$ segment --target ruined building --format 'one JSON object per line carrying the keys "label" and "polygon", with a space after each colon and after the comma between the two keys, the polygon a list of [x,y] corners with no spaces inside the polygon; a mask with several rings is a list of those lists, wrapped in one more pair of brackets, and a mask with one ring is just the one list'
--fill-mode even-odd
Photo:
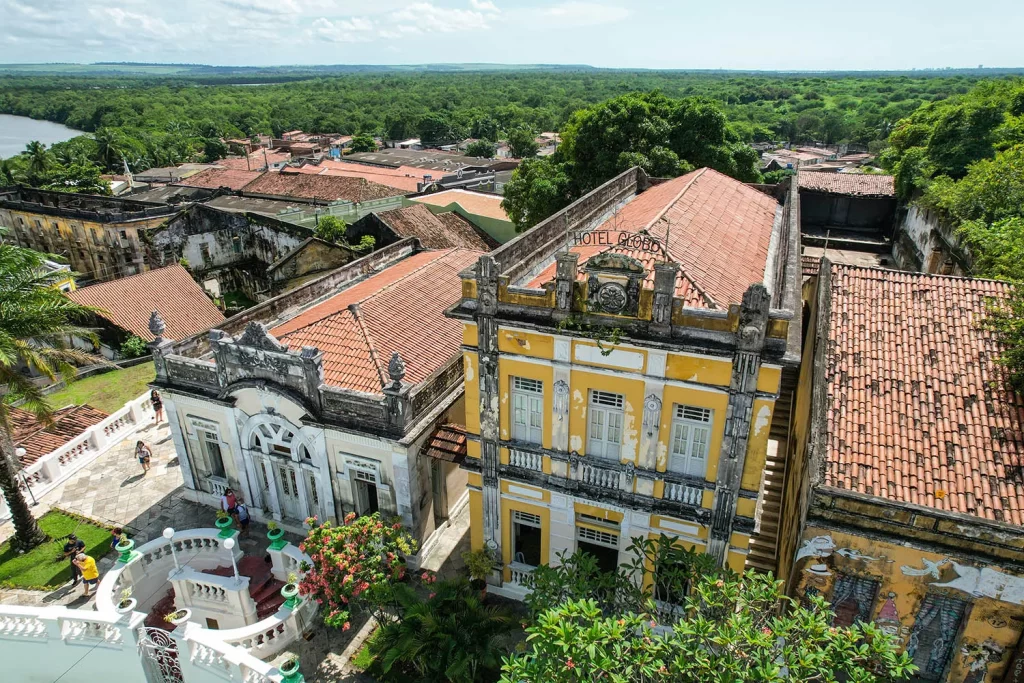
{"label": "ruined building", "polygon": [[781,472],[765,477],[774,467],[768,456],[784,459],[785,438],[770,444],[777,418],[788,425],[789,388],[800,358],[799,236],[795,186],[780,200],[707,168],[655,185],[640,169],[631,169],[475,263],[462,273],[462,299],[447,313],[464,324],[464,357],[472,548],[490,548],[501,567],[491,579],[500,595],[522,596],[526,579],[537,565],[557,562],[557,553],[587,550],[607,569],[620,563],[632,537],[671,536],[738,571],[750,566],[775,570],[775,523],[756,511],[778,500]]}
{"label": "ruined building", "polygon": [[833,606],[835,626],[872,621],[896,638],[920,669],[914,681],[1020,681],[1024,663],[1021,641],[1024,617],[1024,398],[1008,389],[1005,371],[996,362],[1001,349],[979,322],[986,314],[989,301],[1002,299],[1010,292],[1008,283],[829,264],[827,259],[808,284],[809,320],[792,437],[779,570],[794,597],[822,596]]}

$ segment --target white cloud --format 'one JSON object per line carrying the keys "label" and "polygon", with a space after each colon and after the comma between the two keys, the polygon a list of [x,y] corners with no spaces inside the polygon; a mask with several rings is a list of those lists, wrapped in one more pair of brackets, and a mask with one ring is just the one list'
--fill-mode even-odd
{"label": "white cloud", "polygon": [[569,27],[590,26],[616,22],[624,20],[630,15],[630,11],[624,7],[600,3],[572,0],[554,5],[529,11],[536,19],[556,26]]}
{"label": "white cloud", "polygon": [[500,12],[499,8],[490,0],[470,0],[470,7],[475,10],[492,13],[496,14]]}
{"label": "white cloud", "polygon": [[371,34],[375,27],[371,20],[360,17],[331,21],[324,17],[320,17],[311,23],[311,29],[308,33],[309,36],[330,42],[366,42],[371,40]]}
{"label": "white cloud", "polygon": [[[452,32],[470,30],[482,30],[490,28],[487,20],[494,17],[494,11],[485,12],[473,9],[443,8],[428,2],[417,2],[391,14],[392,21],[408,23],[430,32]],[[493,4],[485,1],[485,4]]]}

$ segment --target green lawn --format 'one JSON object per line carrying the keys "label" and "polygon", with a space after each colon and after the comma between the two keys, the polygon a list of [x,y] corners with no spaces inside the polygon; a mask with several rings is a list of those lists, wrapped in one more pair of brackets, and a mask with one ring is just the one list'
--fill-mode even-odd
{"label": "green lawn", "polygon": [[365,640],[362,646],[351,660],[352,666],[362,673],[366,671],[376,662],[376,657],[370,653],[370,646],[377,634],[376,630],[372,635]]}
{"label": "green lawn", "polygon": [[27,553],[19,555],[12,550],[9,542],[0,545],[0,585],[7,588],[54,589],[69,581],[71,576],[69,561],[61,557],[63,548],[63,538],[72,533],[85,542],[85,552],[97,560],[110,551],[111,530],[70,516],[57,510],[51,510],[38,520],[40,526],[50,539]]}
{"label": "green lawn", "polygon": [[71,404],[79,405],[87,403],[93,407],[111,414],[123,407],[125,403],[136,398],[149,389],[147,385],[156,377],[152,361],[132,367],[96,375],[72,383],[65,389],[53,394],[48,397],[51,406],[55,409]]}

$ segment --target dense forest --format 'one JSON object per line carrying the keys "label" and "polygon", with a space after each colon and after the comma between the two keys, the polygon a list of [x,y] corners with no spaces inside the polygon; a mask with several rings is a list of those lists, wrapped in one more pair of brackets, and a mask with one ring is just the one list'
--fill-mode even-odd
{"label": "dense forest", "polygon": [[539,69],[527,70],[463,72],[389,72],[346,75],[248,87],[240,84],[203,85],[197,78],[34,75],[0,75],[0,112],[54,121],[98,136],[102,150],[86,146],[80,151],[113,169],[123,155],[136,170],[191,160],[203,153],[205,139],[239,137],[301,129],[309,132],[370,133],[392,138],[410,137],[424,131],[441,138],[472,137],[495,140],[522,126],[536,132],[562,129],[575,111],[626,93],[658,91],[671,98],[706,97],[719,104],[728,121],[730,136],[741,141],[787,140],[791,141],[854,142],[880,149],[894,124],[923,105],[968,92],[979,77],[973,74],[907,76],[815,75],[767,75],[757,74]]}

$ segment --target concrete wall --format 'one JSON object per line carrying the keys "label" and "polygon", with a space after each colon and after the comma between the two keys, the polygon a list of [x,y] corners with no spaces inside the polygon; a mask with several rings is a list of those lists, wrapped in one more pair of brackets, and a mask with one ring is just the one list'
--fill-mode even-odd
{"label": "concrete wall", "polygon": [[903,212],[895,231],[893,250],[894,259],[901,268],[927,273],[960,275],[967,273],[965,253],[952,227],[935,211],[913,204]]}

